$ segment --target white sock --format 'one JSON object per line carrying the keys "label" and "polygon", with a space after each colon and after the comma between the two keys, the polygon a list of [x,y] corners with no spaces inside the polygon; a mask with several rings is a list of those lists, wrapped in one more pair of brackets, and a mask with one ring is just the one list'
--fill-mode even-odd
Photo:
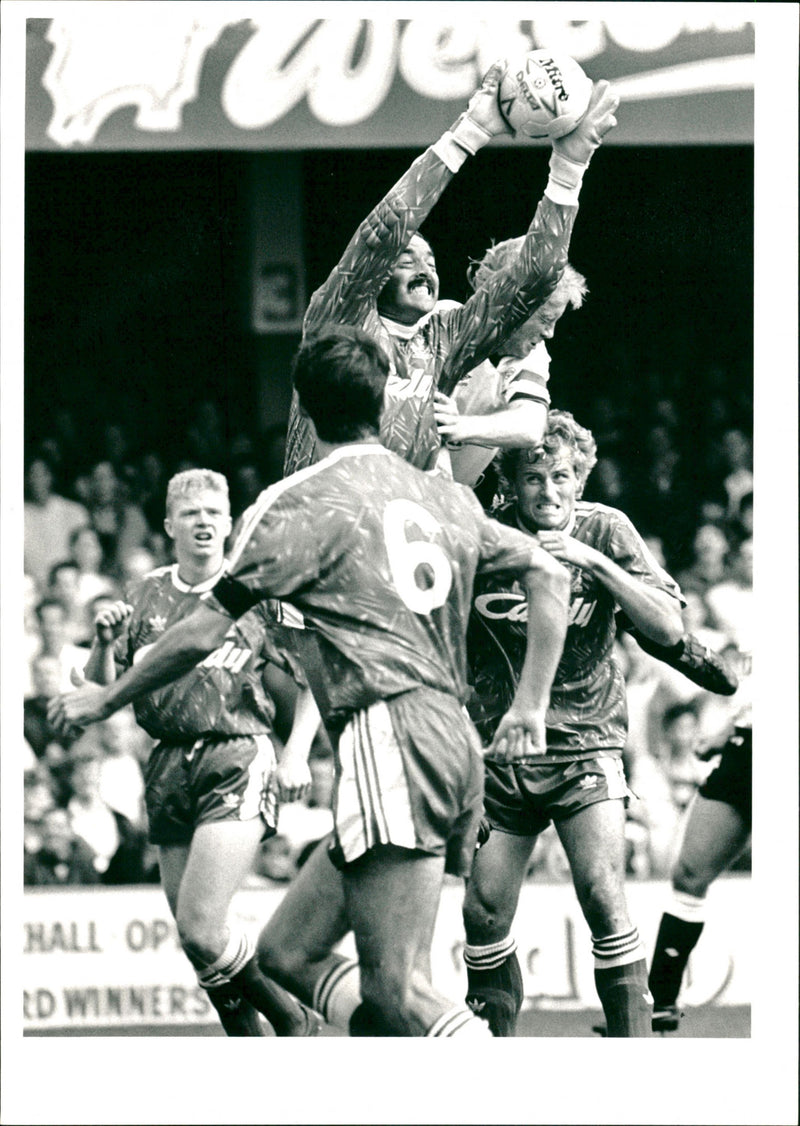
{"label": "white sock", "polygon": [[447,1011],[438,1018],[426,1033],[426,1037],[477,1036],[481,1038],[492,1038],[492,1034],[487,1023],[474,1015],[469,1009],[459,1006]]}
{"label": "white sock", "polygon": [[254,955],[254,948],[246,933],[242,932],[238,934],[230,933],[226,946],[222,953],[212,964],[197,972],[198,983],[204,988],[212,988],[226,983],[239,972]]}
{"label": "white sock", "polygon": [[598,939],[593,936],[592,941],[592,947],[595,969],[608,969],[633,963],[646,958],[646,953],[636,927],[632,927],[630,930]]}
{"label": "white sock", "polygon": [[466,944],[464,948],[464,961],[468,967],[478,970],[485,970],[496,969],[512,954],[516,951],[517,946],[514,938],[510,935],[494,943],[483,946],[475,946]]}
{"label": "white sock", "polygon": [[328,1023],[349,1032],[349,1021],[354,1011],[361,1004],[359,963],[349,959],[343,959],[319,978],[314,987],[312,1002],[312,1008],[323,1016]]}
{"label": "white sock", "polygon": [[706,914],[706,899],[694,896],[677,890],[673,890],[671,902],[667,904],[665,909],[667,913],[683,921],[691,923],[700,923],[705,922]]}

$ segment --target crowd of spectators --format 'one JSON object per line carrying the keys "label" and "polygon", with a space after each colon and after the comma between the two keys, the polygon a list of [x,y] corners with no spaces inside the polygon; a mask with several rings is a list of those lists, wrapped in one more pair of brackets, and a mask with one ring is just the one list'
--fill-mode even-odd
{"label": "crowd of spectators", "polygon": [[[26,440],[24,528],[24,630],[25,878],[27,885],[157,882],[156,858],[147,844],[143,800],[143,767],[152,744],[127,709],[70,741],[47,728],[46,703],[54,693],[69,688],[72,669],[82,669],[88,657],[94,619],[104,600],[119,598],[135,578],[172,559],[163,526],[166,485],[172,473],[196,464],[215,469],[228,476],[234,521],[265,487],[281,477],[283,426],[231,433],[216,402],[199,402],[183,430],[173,435],[169,452],[142,445],[119,418],[100,426],[91,442],[78,441],[74,414],[63,409]],[[658,560],[677,578],[686,599],[685,624],[711,648],[735,661],[739,652],[749,650],[752,625],[753,475],[746,401],[735,406],[720,393],[705,404],[713,425],[690,426],[672,397],[655,395],[646,413],[634,411],[624,397],[597,397],[579,414],[598,439],[599,460],[586,488],[586,499],[606,502],[629,513]],[[628,636],[621,636],[617,651],[627,680],[630,728],[626,767],[634,798],[629,809],[629,871],[632,877],[665,877],[684,812],[692,793],[714,765],[714,752],[736,708],[736,699],[713,696],[641,651]],[[308,802],[282,810],[278,834],[263,850],[252,879],[279,883],[291,877],[330,826],[331,755],[324,748],[313,756],[314,788]],[[529,878],[569,878],[556,834],[544,832],[531,862]]]}

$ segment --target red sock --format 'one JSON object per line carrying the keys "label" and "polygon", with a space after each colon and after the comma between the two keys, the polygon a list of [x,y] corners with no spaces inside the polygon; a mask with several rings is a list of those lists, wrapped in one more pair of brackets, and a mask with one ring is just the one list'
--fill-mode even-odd
{"label": "red sock", "polygon": [[646,959],[637,928],[632,927],[629,931],[593,939],[593,950],[595,961],[595,984],[605,1013],[608,1037],[652,1037],[652,1021],[653,1001],[648,988]]}

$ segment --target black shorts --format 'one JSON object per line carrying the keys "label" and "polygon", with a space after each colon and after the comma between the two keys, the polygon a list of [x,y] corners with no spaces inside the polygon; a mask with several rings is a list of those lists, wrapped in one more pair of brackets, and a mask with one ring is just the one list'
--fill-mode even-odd
{"label": "black shorts", "polygon": [[145,771],[145,800],[149,825],[149,839],[155,845],[189,844],[196,827],[204,823],[224,821],[244,821],[260,818],[264,825],[264,839],[275,834],[277,822],[277,803],[270,784],[276,767],[276,756],[270,735],[265,733],[221,738],[200,738],[193,743],[179,744],[158,743],[151,753]]}
{"label": "black shorts", "polygon": [[730,805],[739,813],[749,827],[752,825],[752,729],[737,729],[722,749],[720,762],[699,788],[700,795],[705,799],[720,801]]}

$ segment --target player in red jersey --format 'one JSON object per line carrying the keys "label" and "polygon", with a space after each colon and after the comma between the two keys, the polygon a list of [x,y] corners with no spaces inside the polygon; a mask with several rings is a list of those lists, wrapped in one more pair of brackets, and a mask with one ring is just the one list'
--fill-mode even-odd
{"label": "player in red jersey", "polygon": [[[545,430],[550,399],[548,388],[550,360],[545,341],[553,338],[555,326],[568,308],[580,309],[588,290],[586,279],[568,263],[549,299],[502,342],[502,355],[483,362],[459,382],[451,397],[438,390],[435,396],[435,415],[440,437],[447,444],[453,479],[471,485],[487,509],[493,503],[496,474],[491,462],[498,450],[538,446]],[[739,679],[723,658],[703,645],[696,636],[686,632],[674,646],[660,646],[636,629],[621,613],[617,619],[618,628],[627,630],[646,652],[674,668],[703,689],[726,696],[734,694]],[[470,280],[475,288],[486,287],[491,279],[504,270],[519,252],[524,239],[518,237],[494,245],[471,267]],[[438,304],[454,307],[453,301]]]}
{"label": "player in red jersey", "polygon": [[[464,902],[469,1005],[487,1016],[496,1035],[512,1035],[522,1000],[522,980],[511,929],[525,872],[538,835],[553,820],[569,860],[577,896],[592,933],[596,985],[612,1036],[650,1036],[651,1008],[643,946],[628,913],[625,894],[625,806],[628,793],[621,762],[627,727],[624,680],[613,656],[617,608],[621,608],[641,631],[661,645],[672,645],[682,634],[681,595],[674,581],[660,568],[624,513],[604,505],[579,500],[597,453],[593,436],[566,412],[551,411],[542,447],[505,452],[501,462],[514,500],[495,514],[500,521],[527,532],[571,570],[570,624],[547,710],[546,755],[516,765],[486,761],[486,813],[492,831],[476,855]],[[490,575],[476,584],[468,647],[475,698],[470,710],[485,741],[489,740],[515,689],[527,627],[524,598],[516,585]]]}
{"label": "player in red jersey", "polygon": [[[158,846],[162,884],[184,948],[228,1035],[264,1035],[257,1010],[266,1016],[279,1036],[313,1035],[319,1030],[319,1018],[259,972],[251,939],[229,926],[227,916],[233,895],[252,866],[261,839],[276,832],[276,795],[273,783],[277,767],[272,728],[274,705],[263,684],[266,662],[287,663],[272,637],[276,627],[260,605],[231,626],[215,648],[177,680],[143,696],[134,704],[137,721],[157,742],[146,765],[146,799],[150,840]],[[224,546],[231,527],[227,482],[220,473],[193,468],[174,476],[168,484],[165,527],[173,543],[177,562],[151,572],[128,593],[129,602],[116,601],[98,614],[96,633],[85,676],[106,685],[144,656],[171,625],[188,617],[225,571]],[[310,736],[305,696],[297,726],[281,756],[284,780],[298,777],[316,727],[313,709]],[[284,788],[283,797],[297,796]]]}
{"label": "player in red jersey", "polygon": [[[527,649],[516,695],[497,729],[491,752],[505,761],[544,748],[544,710],[566,630],[567,570],[529,538],[486,517],[470,489],[420,471],[379,444],[379,426],[389,365],[381,346],[361,330],[340,327],[306,340],[296,358],[294,378],[300,404],[312,421],[322,461],[267,489],[243,518],[227,572],[191,616],[171,628],[141,662],[106,689],[91,685],[55,701],[50,716],[58,724],[91,722],[170,679],[219,643],[234,620],[267,596],[286,600],[302,613],[319,646],[320,695],[336,753],[335,846],[308,861],[275,914],[289,950],[283,956],[284,983],[313,1004],[321,1001],[316,985],[346,976],[352,964],[332,950],[345,929],[354,930],[360,965],[360,988],[348,1010],[340,1003],[338,1016],[358,1035],[491,1035],[485,1023],[438,993],[430,981],[430,946],[445,871],[465,876],[472,861],[482,807],[483,766],[477,734],[463,706],[467,696],[465,638],[475,573],[502,569],[518,576],[528,592],[533,643]],[[272,971],[272,919],[259,945],[264,964]]]}
{"label": "player in red jersey", "polygon": [[[615,123],[614,113],[619,101],[606,82],[597,82],[588,111],[574,132],[552,143],[549,180],[531,225],[516,254],[463,305],[436,312],[439,286],[434,253],[418,229],[463,163],[496,136],[510,133],[498,110],[496,93],[504,64],[496,63],[487,73],[467,109],[450,129],[420,156],[358,228],[335,269],[311,298],[303,329],[308,335],[329,324],[348,324],[362,328],[381,344],[391,361],[380,438],[387,447],[423,470],[446,464],[434,417],[434,394],[437,389],[449,394],[461,378],[499,348],[502,341],[550,297],[566,265],[569,241],[577,210],[581,181],[592,154]],[[285,473],[290,473],[316,461],[313,434],[293,395],[288,428]]]}

